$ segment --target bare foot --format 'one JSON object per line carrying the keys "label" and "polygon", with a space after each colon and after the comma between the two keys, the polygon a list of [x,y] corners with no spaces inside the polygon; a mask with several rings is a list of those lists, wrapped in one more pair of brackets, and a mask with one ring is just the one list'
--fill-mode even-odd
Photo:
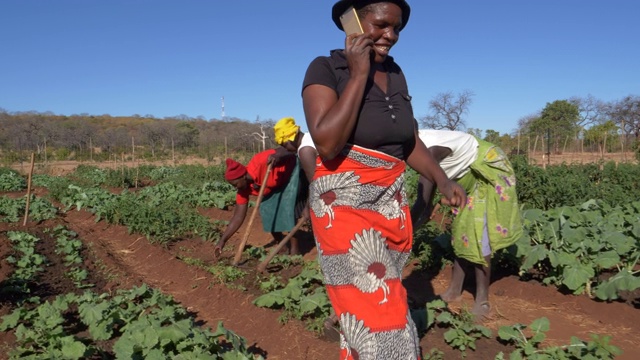
{"label": "bare foot", "polygon": [[338,317],[334,314],[324,320],[323,325],[323,338],[331,342],[340,342],[340,331],[338,321]]}
{"label": "bare foot", "polygon": [[476,320],[482,320],[488,317],[491,312],[491,304],[487,301],[483,301],[479,303],[477,302],[475,303],[473,309],[472,307],[471,313],[475,316]]}
{"label": "bare foot", "polygon": [[461,294],[453,294],[453,292],[448,289],[444,292],[445,293],[440,294],[441,299],[448,303],[451,302],[457,302],[461,300]]}
{"label": "bare foot", "polygon": [[301,254],[298,248],[299,247],[291,247],[289,250],[289,255],[299,255]]}

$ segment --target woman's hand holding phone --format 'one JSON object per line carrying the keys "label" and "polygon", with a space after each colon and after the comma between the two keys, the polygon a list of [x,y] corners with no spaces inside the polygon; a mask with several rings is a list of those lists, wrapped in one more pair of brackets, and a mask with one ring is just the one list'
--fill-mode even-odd
{"label": "woman's hand holding phone", "polygon": [[373,42],[366,34],[351,34],[346,37],[345,42],[345,53],[349,69],[352,75],[357,74],[368,76],[370,68],[373,49]]}

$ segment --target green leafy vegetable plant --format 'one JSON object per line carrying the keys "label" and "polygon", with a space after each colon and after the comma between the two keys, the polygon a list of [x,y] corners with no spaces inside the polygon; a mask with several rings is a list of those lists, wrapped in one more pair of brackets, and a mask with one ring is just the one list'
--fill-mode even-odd
{"label": "green leafy vegetable plant", "polygon": [[[598,360],[612,359],[617,355],[622,353],[619,348],[609,343],[611,338],[608,336],[600,336],[592,333],[590,342],[585,342],[573,336],[569,345],[561,346],[541,347],[542,342],[546,339],[546,333],[550,328],[550,324],[548,319],[544,317],[535,320],[528,326],[521,324],[500,327],[498,331],[498,338],[507,343],[516,346],[516,350],[509,355],[509,359],[514,360],[528,359],[529,360],[553,360],[557,359],[562,360],[577,360],[581,359]],[[497,354],[496,359],[504,359],[504,353]]]}

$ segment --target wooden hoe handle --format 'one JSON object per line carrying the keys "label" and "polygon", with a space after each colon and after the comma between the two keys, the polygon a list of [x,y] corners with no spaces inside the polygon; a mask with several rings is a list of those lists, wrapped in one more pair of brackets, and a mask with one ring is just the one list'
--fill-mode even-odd
{"label": "wooden hoe handle", "polygon": [[272,169],[272,163],[270,163],[267,168],[263,181],[260,188],[255,207],[250,217],[249,222],[242,240],[237,250],[234,258],[232,263],[234,266],[239,263],[247,241],[249,236],[252,224],[259,209],[259,206],[261,202],[267,181],[269,175]]}
{"label": "wooden hoe handle", "polygon": [[259,272],[264,273],[268,264],[279,251],[286,245],[296,232],[300,229],[307,219],[307,218],[303,216],[298,221],[294,228],[286,235],[286,237],[277,244],[263,261],[259,264],[257,268]]}

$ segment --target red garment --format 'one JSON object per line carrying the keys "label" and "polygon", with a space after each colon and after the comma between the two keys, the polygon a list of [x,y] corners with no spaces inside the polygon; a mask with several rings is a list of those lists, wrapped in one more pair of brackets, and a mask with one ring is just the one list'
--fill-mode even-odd
{"label": "red garment", "polygon": [[[251,195],[257,196],[264,178],[268,165],[268,157],[276,152],[274,148],[255,154],[246,166],[248,175],[254,180],[246,188],[237,192],[236,199],[236,204],[247,204]],[[289,156],[277,165],[273,167],[267,179],[266,185],[263,194],[264,197],[273,191],[285,186],[289,180],[296,163],[296,156]]]}
{"label": "red garment", "polygon": [[327,293],[335,312],[340,317],[341,337],[341,359],[420,359],[419,339],[408,309],[406,290],[401,282],[402,270],[409,256],[412,244],[412,227],[404,183],[405,162],[380,152],[356,146],[348,146],[335,159],[328,161],[317,160],[315,175],[310,187],[310,201],[312,226],[317,243],[319,261],[324,276]]}

